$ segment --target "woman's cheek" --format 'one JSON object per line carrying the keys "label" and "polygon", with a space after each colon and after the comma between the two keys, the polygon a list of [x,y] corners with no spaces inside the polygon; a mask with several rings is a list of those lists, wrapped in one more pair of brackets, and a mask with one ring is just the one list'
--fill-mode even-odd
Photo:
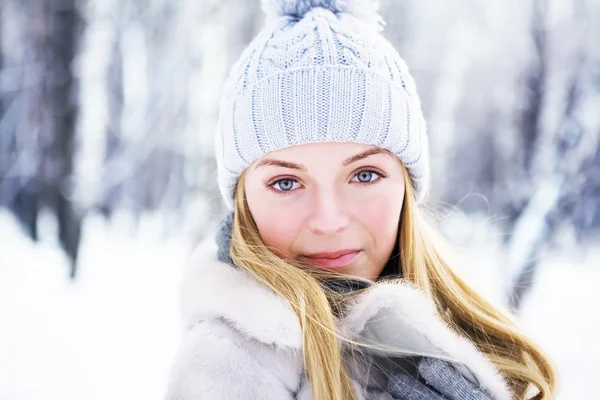
{"label": "woman's cheek", "polygon": [[384,190],[374,192],[363,204],[361,208],[363,210],[362,214],[363,224],[370,227],[370,231],[380,232],[385,235],[391,231],[396,231],[402,206],[403,198],[403,193],[399,191],[400,187],[390,185]]}
{"label": "woman's cheek", "polygon": [[292,211],[288,212],[283,212],[276,208],[264,209],[260,219],[255,218],[261,236],[266,245],[279,250],[285,253],[289,252],[294,239],[297,235],[298,225],[296,221],[297,214]]}

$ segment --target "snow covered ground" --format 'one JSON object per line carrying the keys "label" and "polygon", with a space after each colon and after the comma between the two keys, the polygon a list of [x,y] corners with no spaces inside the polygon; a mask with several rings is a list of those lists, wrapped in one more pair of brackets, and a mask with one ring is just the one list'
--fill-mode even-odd
{"label": "snow covered ground", "polygon": [[12,219],[6,213],[0,216],[0,400],[57,399],[98,400],[115,399],[163,399],[168,369],[179,339],[179,325],[176,291],[187,249],[183,240],[164,240],[143,225],[137,233],[130,231],[131,223],[124,216],[108,226],[101,218],[91,218],[86,222],[82,245],[80,277],[73,283],[67,279],[67,260],[54,243],[35,244],[23,236]]}
{"label": "snow covered ground", "polygon": [[[163,237],[156,231],[157,222],[148,216],[136,230],[126,214],[117,216],[109,223],[98,217],[87,217],[84,227],[79,278],[74,283],[67,279],[67,260],[52,239],[52,218],[46,217],[41,243],[35,244],[25,237],[12,217],[0,209],[0,400],[69,399],[104,400],[163,399],[170,364],[179,341],[180,323],[177,308],[177,289],[189,247],[185,238]],[[528,331],[545,346],[558,365],[562,380],[561,400],[594,398],[593,381],[599,375],[600,345],[596,338],[600,332],[600,314],[595,309],[600,303],[600,248],[576,254],[577,258],[564,254],[547,257],[532,294],[526,301],[521,318]],[[474,270],[475,283],[494,296],[493,287],[498,278],[490,268]],[[496,256],[491,250],[478,253],[476,265],[483,266]]]}

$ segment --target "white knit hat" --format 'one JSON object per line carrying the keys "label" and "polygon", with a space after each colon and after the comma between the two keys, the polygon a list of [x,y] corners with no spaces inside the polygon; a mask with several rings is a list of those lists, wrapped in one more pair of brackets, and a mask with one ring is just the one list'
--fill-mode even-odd
{"label": "white knit hat", "polygon": [[351,142],[378,146],[394,153],[409,171],[419,202],[426,196],[429,178],[429,156],[426,128],[414,82],[405,63],[395,50],[380,34],[382,22],[377,13],[378,2],[371,0],[262,0],[263,8],[268,17],[266,26],[249,45],[233,67],[228,79],[222,99],[216,145],[219,187],[228,208],[233,209],[234,188],[242,172],[257,159],[272,151],[300,144],[323,142]]}

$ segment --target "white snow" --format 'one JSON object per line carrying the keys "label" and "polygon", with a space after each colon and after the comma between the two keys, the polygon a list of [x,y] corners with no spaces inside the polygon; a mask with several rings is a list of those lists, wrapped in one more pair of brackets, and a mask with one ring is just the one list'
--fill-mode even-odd
{"label": "white snow", "polygon": [[600,313],[598,309],[600,302],[600,247],[574,255],[564,254],[556,254],[546,257],[530,297],[526,299],[520,318],[528,333],[541,344],[551,356],[558,367],[561,390],[559,399],[565,400],[597,398],[597,390],[594,382],[600,375],[600,343],[598,339],[600,331]]}
{"label": "white snow", "polygon": [[[68,281],[68,261],[52,240],[52,219],[46,215],[42,220],[45,233],[41,242],[36,244],[27,239],[12,216],[0,209],[0,400],[61,399],[159,400],[163,398],[171,362],[178,345],[181,326],[177,309],[177,289],[190,244],[184,237],[161,237],[159,218],[144,217],[137,229],[127,213],[119,213],[108,222],[94,215],[85,220],[79,276],[75,282]],[[594,379],[599,373],[600,345],[595,339],[600,331],[600,314],[595,309],[600,302],[599,247],[572,255],[562,252],[545,258],[531,296],[526,299],[520,318],[528,332],[544,346],[558,365],[562,383],[561,400],[592,398]],[[470,266],[471,282],[494,298],[499,275],[490,267],[502,261],[495,246],[488,246],[487,252],[478,244],[479,252],[473,256],[474,263]],[[486,240],[477,227],[472,233],[476,233],[482,243]]]}
{"label": "white snow", "polygon": [[181,326],[177,309],[177,288],[188,247],[184,241],[166,240],[157,235],[142,232],[128,233],[130,226],[124,216],[109,224],[94,216],[86,221],[82,246],[80,277],[72,283],[68,278],[68,263],[64,255],[56,246],[45,243],[35,244],[25,237],[9,214],[0,209],[0,387],[0,400],[49,399],[99,399],[161,399],[164,395],[169,366],[179,340]]}

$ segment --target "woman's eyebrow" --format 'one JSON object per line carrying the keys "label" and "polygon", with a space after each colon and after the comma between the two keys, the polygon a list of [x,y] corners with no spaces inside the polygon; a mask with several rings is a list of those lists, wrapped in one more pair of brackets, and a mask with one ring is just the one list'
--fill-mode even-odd
{"label": "woman's eyebrow", "polygon": [[372,155],[381,154],[385,154],[390,156],[394,155],[389,151],[385,149],[377,147],[378,148],[372,148],[355,155],[350,157],[343,162],[343,165],[346,166],[353,163],[368,157]]}
{"label": "woman's eyebrow", "polygon": [[[298,170],[305,172],[307,172],[306,167],[300,164],[294,163],[292,162],[268,158],[268,159],[259,160],[254,167],[254,171],[255,170],[262,166],[274,166]],[[347,166],[353,163],[373,155],[380,154],[384,154],[392,156],[392,153],[387,150],[380,148],[372,148],[357,154],[346,159],[343,163],[344,166]]]}
{"label": "woman's eyebrow", "polygon": [[286,168],[299,170],[305,172],[307,172],[306,168],[303,165],[281,160],[273,159],[262,159],[255,165],[254,170],[255,170],[262,166],[276,166]]}

